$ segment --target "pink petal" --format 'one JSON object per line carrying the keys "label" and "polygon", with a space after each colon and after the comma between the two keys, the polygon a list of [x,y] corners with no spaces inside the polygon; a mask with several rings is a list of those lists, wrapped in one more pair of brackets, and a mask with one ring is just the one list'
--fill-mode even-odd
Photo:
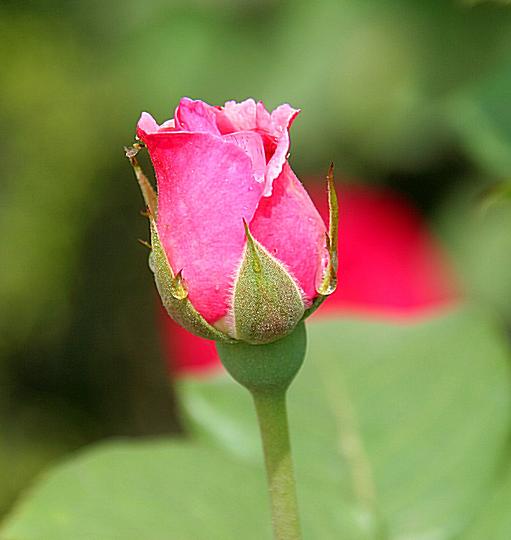
{"label": "pink petal", "polygon": [[261,137],[258,133],[251,131],[243,131],[229,134],[223,136],[223,139],[234,144],[243,150],[250,158],[252,162],[255,180],[260,183],[264,183],[265,178],[266,164],[265,154],[263,144]]}
{"label": "pink petal", "polygon": [[265,107],[263,101],[258,101],[256,108],[256,125],[257,129],[261,131],[266,132],[271,135],[273,134],[273,128],[271,116]]}
{"label": "pink petal", "polygon": [[322,258],[325,254],[325,237],[326,229],[323,221],[304,188],[293,172],[289,165],[285,163],[281,174],[275,181],[272,196],[261,198],[258,208],[250,225],[250,229],[253,235],[267,250],[287,267],[303,290],[307,305],[317,296],[316,289],[316,281],[320,271]]}
{"label": "pink petal", "polygon": [[264,196],[271,195],[273,182],[280,174],[288,153],[290,144],[288,131],[299,110],[293,108],[287,104],[280,105],[270,114],[261,101],[257,103],[251,98],[239,103],[232,101],[226,102],[224,107],[214,109],[218,128],[223,135],[241,131],[255,131],[262,137],[267,163],[266,167]]}
{"label": "pink petal", "polygon": [[273,182],[281,173],[289,151],[290,141],[288,131],[293,121],[300,111],[295,109],[286,104],[284,104],[276,108],[271,114],[272,134],[276,139],[276,147],[274,152],[267,165],[264,195],[267,196],[271,195]]}
{"label": "pink petal", "polygon": [[273,128],[275,134],[283,133],[289,130],[293,121],[301,110],[292,108],[289,104],[282,104],[275,109],[271,114],[271,120]]}
{"label": "pink petal", "polygon": [[235,271],[241,258],[245,242],[245,238],[242,217],[250,223],[264,187],[254,179],[251,160],[239,147],[208,133],[159,132],[153,135],[144,135],[139,126],[139,134],[148,147],[158,180],[158,229],[171,266],[175,272],[181,270],[189,293],[189,300],[208,322],[213,323],[226,314]]}
{"label": "pink petal", "polygon": [[137,126],[137,135],[141,140],[147,135],[153,134],[158,132],[159,126],[155,120],[150,114],[146,112],[142,112],[139,120]]}
{"label": "pink petal", "polygon": [[222,134],[226,134],[236,131],[248,131],[255,130],[256,126],[256,102],[251,98],[237,104],[235,101],[229,101],[225,103],[224,107],[216,110],[217,124]]}
{"label": "pink petal", "polygon": [[176,127],[175,120],[173,119],[171,119],[166,121],[160,126],[160,130],[172,131],[176,131]]}
{"label": "pink petal", "polygon": [[215,108],[199,100],[192,100],[188,98],[182,98],[179,105],[176,110],[175,115],[176,126],[179,130],[193,132],[203,132],[218,135],[220,134],[216,124],[216,119]]}

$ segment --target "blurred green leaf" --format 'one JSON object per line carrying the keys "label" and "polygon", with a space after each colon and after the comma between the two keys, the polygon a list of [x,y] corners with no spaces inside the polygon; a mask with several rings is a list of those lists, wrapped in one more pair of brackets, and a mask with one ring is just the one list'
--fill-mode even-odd
{"label": "blurred green leaf", "polygon": [[511,4],[511,0],[462,0],[462,2],[470,6],[473,6],[478,4],[489,3],[493,3],[507,5]]}
{"label": "blurred green leaf", "polygon": [[[446,102],[446,112],[450,123],[457,135],[461,144],[470,157],[482,171],[495,176],[508,178],[511,173],[511,112],[508,105],[511,88],[511,68],[509,50],[511,43],[508,32],[507,40],[502,40],[500,48],[495,57],[495,66],[482,78],[475,78],[472,83],[451,96]],[[501,10],[504,13],[511,13],[511,10]]]}
{"label": "blurred green leaf", "polygon": [[511,181],[502,181],[494,184],[485,190],[481,196],[481,208],[483,213],[486,213],[492,206],[511,201]]}
{"label": "blurred green leaf", "polygon": [[55,20],[14,16],[0,13],[0,32],[4,37],[4,54],[11,59],[0,72],[0,81],[3,91],[0,119],[9,129],[3,147],[2,182],[0,188],[2,211],[0,215],[0,243],[3,249],[2,268],[0,275],[0,303],[11,307],[0,312],[0,349],[35,339],[51,343],[62,337],[69,320],[71,286],[79,268],[80,254],[78,245],[98,206],[98,188],[104,183],[100,171],[108,158],[99,151],[104,140],[98,133],[97,117],[102,107],[95,99],[101,83],[89,75],[91,63],[85,52],[73,39],[71,31]]}
{"label": "blurred green leaf", "polygon": [[[290,394],[291,425],[300,487],[323,477],[336,484],[337,508],[350,507],[363,523],[377,525],[378,519],[391,538],[449,538],[463,529],[491,487],[506,445],[509,432],[510,385],[506,353],[500,337],[487,317],[469,309],[417,324],[389,324],[345,320],[310,324],[310,355]],[[254,419],[247,396],[227,379],[218,379],[207,384],[190,381],[184,389],[184,397],[190,414],[206,438],[250,461],[259,459],[257,436],[253,429]],[[322,506],[318,489],[311,500],[301,493],[304,512],[312,512],[318,522],[328,523],[332,518]],[[309,521],[309,538],[324,538]]]}
{"label": "blurred green leaf", "polygon": [[165,540],[246,538],[256,540],[269,535],[269,519],[264,502],[265,489],[263,472],[256,468],[239,463],[224,453],[191,443],[168,442],[164,440],[146,443],[116,443],[104,444],[58,467],[42,481],[13,515],[1,534],[1,539],[80,540]]}
{"label": "blurred green leaf", "polygon": [[[489,317],[467,307],[429,320],[398,324],[352,320],[315,321],[309,325],[310,346],[307,361],[290,392],[290,417],[305,537],[323,539],[345,538],[351,540],[386,536],[395,539],[452,538],[463,531],[494,488],[507,446],[510,419],[511,391],[507,351],[503,337]],[[0,536],[4,540],[88,539],[123,540],[262,538],[269,537],[267,505],[255,419],[247,393],[223,376],[206,380],[188,382],[181,388],[186,407],[200,438],[197,442],[122,444],[95,449],[57,468],[41,481],[11,515]]]}
{"label": "blurred green leaf", "polygon": [[465,181],[457,192],[451,194],[440,209],[436,217],[437,226],[442,237],[447,244],[452,255],[464,288],[467,294],[476,299],[478,303],[485,303],[511,322],[511,283],[509,270],[511,266],[511,205],[502,196],[501,203],[486,204],[481,212],[481,195],[480,178],[472,183]]}
{"label": "blurred green leaf", "polygon": [[483,539],[500,540],[508,540],[511,536],[511,514],[509,511],[509,506],[511,498],[511,468],[508,466],[506,471],[503,471],[502,480],[498,485],[493,493],[490,493],[484,506],[482,511],[477,516],[474,522],[467,532],[459,540],[479,540]]}
{"label": "blurred green leaf", "polygon": [[26,487],[35,475],[50,464],[61,458],[66,453],[84,444],[90,437],[85,436],[86,426],[92,431],[86,419],[77,415],[75,411],[69,411],[64,403],[52,403],[46,400],[46,402],[26,403],[24,407],[17,410],[9,409],[0,411],[0,422],[2,433],[0,440],[0,518],[4,515],[11,507],[20,490]]}

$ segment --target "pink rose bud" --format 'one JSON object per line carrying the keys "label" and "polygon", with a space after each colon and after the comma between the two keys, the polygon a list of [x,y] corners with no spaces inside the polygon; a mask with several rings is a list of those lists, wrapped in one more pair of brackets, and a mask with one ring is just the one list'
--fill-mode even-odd
{"label": "pink rose bud", "polygon": [[194,334],[211,339],[226,341],[239,340],[256,344],[272,342],[287,335],[335,288],[337,203],[331,173],[328,182],[331,213],[331,231],[327,232],[324,222],[288,163],[289,141],[288,129],[299,111],[286,104],[279,106],[270,114],[262,103],[249,99],[241,103],[227,102],[224,107],[215,107],[183,97],[172,119],[160,125],[147,113],[142,114],[137,126],[137,137],[147,146],[155,171],[158,189],[157,198],[138,165],[132,148],[127,153],[133,164],[147,204],[151,227],[152,252],[150,262],[163,303],[171,317]]}

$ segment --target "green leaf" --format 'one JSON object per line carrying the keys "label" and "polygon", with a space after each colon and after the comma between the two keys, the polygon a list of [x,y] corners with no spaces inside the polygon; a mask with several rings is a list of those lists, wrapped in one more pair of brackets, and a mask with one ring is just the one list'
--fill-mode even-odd
{"label": "green leaf", "polygon": [[[455,538],[467,531],[478,512],[494,490],[506,455],[510,420],[511,390],[505,341],[491,319],[473,309],[463,309],[430,319],[407,324],[345,320],[313,321],[309,326],[309,355],[289,394],[290,421],[298,484],[298,492],[305,538],[330,540]],[[18,505],[0,532],[1,540],[135,540],[270,539],[269,514],[255,417],[248,392],[224,376],[182,384],[182,396],[198,436],[194,442],[117,443],[87,452],[49,472]],[[493,538],[490,534],[480,534],[474,538]]]}
{"label": "green leaf", "polygon": [[461,144],[472,160],[478,165],[480,170],[492,176],[508,178],[511,170],[511,112],[508,106],[508,97],[511,90],[511,66],[508,53],[503,58],[488,75],[450,98],[446,103],[446,110],[447,118],[452,127],[457,133]]}
{"label": "green leaf", "polygon": [[[334,527],[334,519],[347,512],[360,519],[360,531],[378,528],[387,531],[390,538],[450,538],[464,529],[492,487],[509,435],[511,389],[504,340],[488,317],[473,310],[465,309],[435,319],[414,324],[396,324],[347,320],[311,323],[309,327],[309,356],[289,393],[290,423],[304,523],[309,538],[327,538],[320,527]],[[185,404],[203,439],[222,447],[249,463],[260,460],[259,443],[254,427],[255,419],[248,396],[226,378],[219,378],[208,383],[189,381],[184,388]],[[309,492],[303,488],[322,481],[331,488],[327,497],[320,487]]]}
{"label": "green leaf", "polygon": [[52,463],[88,440],[86,433],[88,427],[84,418],[73,416],[71,411],[66,409],[61,402],[57,403],[48,398],[44,403],[39,399],[36,404],[24,396],[26,401],[22,405],[7,407],[4,403],[0,409],[0,424],[2,428],[2,436],[0,440],[0,519],[10,510],[20,491],[24,490],[33,480],[35,475]]}
{"label": "green leaf", "polygon": [[511,514],[509,511],[509,506],[511,498],[511,468],[508,464],[507,470],[503,476],[502,482],[499,482],[495,490],[487,499],[482,511],[476,517],[475,521],[466,533],[462,536],[461,540],[479,540],[483,539],[500,540],[508,540],[511,536]]}
{"label": "green leaf", "polygon": [[442,237],[446,242],[459,272],[463,277],[465,290],[480,303],[484,303],[511,322],[511,281],[510,277],[511,259],[511,205],[508,200],[496,203],[481,205],[481,185],[464,185],[457,193],[453,193],[440,210],[436,219],[437,225]]}
{"label": "green leaf", "polygon": [[480,202],[482,211],[485,213],[493,207],[502,204],[511,202],[511,181],[500,181],[495,183],[490,186],[482,193]]}
{"label": "green leaf", "polygon": [[265,502],[265,486],[263,472],[254,467],[242,464],[220,452],[188,442],[170,442],[162,440],[147,443],[121,442],[102,445],[59,466],[43,479],[7,522],[0,536],[4,540],[71,540],[174,540],[199,539],[224,540],[232,538],[243,538],[259,540],[270,535],[270,521]]}

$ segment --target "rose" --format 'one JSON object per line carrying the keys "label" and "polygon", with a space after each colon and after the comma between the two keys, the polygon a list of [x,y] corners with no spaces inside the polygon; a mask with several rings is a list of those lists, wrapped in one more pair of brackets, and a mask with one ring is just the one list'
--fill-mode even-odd
{"label": "rose", "polygon": [[[182,98],[173,118],[159,126],[149,113],[143,113],[137,125],[137,136],[147,146],[155,171],[158,187],[157,206],[150,215],[152,226],[152,265],[158,289],[169,314],[183,326],[200,336],[223,340],[237,339],[253,343],[263,343],[276,340],[291,332],[301,319],[332,289],[335,267],[335,244],[328,235],[322,219],[287,161],[289,146],[288,129],[299,111],[282,104],[270,114],[262,104],[249,99],[241,103],[227,102],[224,107],[213,107],[203,102]],[[335,195],[330,182],[330,200],[335,214]]]}

